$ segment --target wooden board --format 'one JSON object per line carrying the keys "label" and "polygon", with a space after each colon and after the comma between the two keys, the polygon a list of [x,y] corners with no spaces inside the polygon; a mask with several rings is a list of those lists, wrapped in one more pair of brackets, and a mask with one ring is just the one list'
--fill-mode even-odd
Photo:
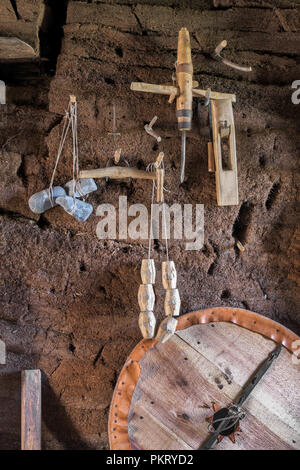
{"label": "wooden board", "polygon": [[37,56],[34,50],[30,45],[19,39],[14,37],[0,37],[0,61],[12,60],[33,59],[37,59]]}
{"label": "wooden board", "polygon": [[21,450],[41,450],[41,374],[40,370],[26,370],[22,371],[21,380]]}
{"label": "wooden board", "polygon": [[2,365],[6,364],[6,349],[5,344],[1,339],[0,342],[0,365]]}
{"label": "wooden board", "polygon": [[[198,449],[208,436],[208,432],[206,419],[213,414],[212,401],[222,407],[227,406],[237,395],[256,369],[275,347],[277,343],[259,334],[231,323],[222,322],[198,325],[179,331],[166,344],[157,344],[143,356],[140,362],[140,376],[133,394],[128,419],[128,433],[132,448],[143,449]],[[216,447],[220,449],[300,449],[300,366],[292,362],[292,353],[283,347],[281,354],[243,407],[247,414],[241,422],[241,432],[237,434],[235,445],[227,437]]]}
{"label": "wooden board", "polygon": [[0,81],[0,104],[6,104],[6,89],[5,82],[1,80]]}

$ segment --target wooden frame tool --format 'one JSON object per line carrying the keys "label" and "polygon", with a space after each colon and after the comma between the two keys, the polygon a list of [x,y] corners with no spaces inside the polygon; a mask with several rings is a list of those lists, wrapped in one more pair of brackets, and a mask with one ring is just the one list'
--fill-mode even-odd
{"label": "wooden frame tool", "polygon": [[[206,95],[206,90],[196,88],[199,84],[193,80],[193,67],[191,53],[191,48],[189,31],[185,28],[181,28],[178,35],[178,42],[176,72],[176,86],[162,85],[157,85],[139,82],[132,82],[130,87],[132,91],[169,95],[169,102],[172,103],[176,97],[176,116],[179,130],[182,134],[181,161],[181,184],[184,180],[185,151],[186,132],[191,130],[192,126],[192,108],[193,98],[198,98],[203,99]],[[236,102],[236,98],[234,94],[222,93],[211,91],[210,95],[210,99],[213,104],[213,115],[215,120],[219,114],[225,115],[231,130],[229,141],[232,169],[231,177],[223,175],[224,171],[218,163],[222,157],[221,148],[219,144],[214,144],[216,176],[217,196],[219,205],[223,205],[238,204],[238,196],[236,156],[234,126],[232,110],[232,102]],[[213,127],[213,140],[217,142],[219,141],[218,125]],[[222,113],[217,113],[218,105],[219,101],[223,103],[221,106]],[[210,159],[212,155],[210,151]]]}
{"label": "wooden frame tool", "polygon": [[226,99],[222,100],[212,101],[211,106],[211,111],[212,117],[211,121],[213,138],[213,149],[215,168],[217,202],[219,206],[237,205],[239,201],[238,198],[238,187],[237,164],[236,151],[235,130],[233,113],[231,100]]}
{"label": "wooden frame tool", "polygon": [[128,178],[154,180],[156,183],[156,198],[158,203],[163,202],[164,171],[164,168],[156,168],[155,171],[146,171],[135,168],[129,167],[114,166],[110,167],[88,170],[83,170],[79,172],[79,179],[88,178],[93,178],[95,179],[100,178],[121,179]]}

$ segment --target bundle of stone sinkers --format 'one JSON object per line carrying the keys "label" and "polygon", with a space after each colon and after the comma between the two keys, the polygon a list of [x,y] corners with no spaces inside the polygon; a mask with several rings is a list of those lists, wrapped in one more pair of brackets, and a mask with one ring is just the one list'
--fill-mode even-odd
{"label": "bundle of stone sinkers", "polygon": [[[97,190],[97,186],[93,178],[79,179],[78,147],[77,126],[77,102],[75,96],[71,95],[68,109],[66,112],[65,121],[59,147],[56,161],[49,188],[36,193],[31,196],[29,200],[29,207],[33,213],[40,214],[58,205],[64,208],[67,213],[75,217],[80,222],[85,222],[93,211],[92,205],[79,199]],[[60,186],[53,186],[54,177],[68,131],[71,125],[72,130],[73,148],[73,179],[65,184],[64,187]]]}
{"label": "bundle of stone sinkers", "polygon": [[51,188],[45,189],[32,195],[28,201],[31,211],[37,214],[40,214],[58,205],[64,208],[67,213],[74,216],[78,221],[83,222],[87,220],[93,210],[92,205],[79,199],[79,198],[97,190],[97,186],[92,178],[79,180],[76,185],[77,189],[74,194],[73,185],[73,180],[70,181],[63,186],[55,186]]}

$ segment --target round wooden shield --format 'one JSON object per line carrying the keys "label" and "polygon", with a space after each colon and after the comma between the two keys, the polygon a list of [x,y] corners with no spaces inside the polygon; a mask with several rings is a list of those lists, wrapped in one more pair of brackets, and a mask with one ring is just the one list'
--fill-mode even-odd
{"label": "round wooden shield", "polygon": [[154,450],[198,450],[209,436],[209,420],[217,409],[229,406],[253,376],[258,368],[275,348],[277,343],[281,343],[284,347],[263,378],[255,388],[243,406],[245,417],[240,422],[240,428],[230,438],[226,436],[216,445],[215,449],[269,449],[300,449],[300,361],[297,357],[300,347],[300,338],[283,326],[265,317],[245,310],[228,308],[214,308],[190,313],[179,318],[176,334],[164,344],[151,340],[143,340],[133,349],[120,374],[111,403],[109,418],[109,437],[111,450],[137,449]]}

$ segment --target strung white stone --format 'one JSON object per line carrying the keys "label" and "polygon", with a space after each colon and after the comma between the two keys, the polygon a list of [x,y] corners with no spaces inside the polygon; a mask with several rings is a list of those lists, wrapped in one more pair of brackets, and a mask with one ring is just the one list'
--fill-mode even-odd
{"label": "strung white stone", "polygon": [[173,289],[170,289],[166,290],[166,292],[164,302],[164,306],[165,314],[168,316],[178,316],[180,312],[180,308],[181,302],[179,292],[177,288]]}
{"label": "strung white stone", "polygon": [[176,288],[177,280],[177,274],[174,262],[172,261],[166,261],[162,262],[162,282],[164,289],[172,289]]}
{"label": "strung white stone", "polygon": [[36,193],[31,196],[28,202],[31,211],[35,213],[40,214],[44,212],[57,205],[56,198],[60,196],[65,196],[66,194],[65,190],[61,186],[56,186],[52,188],[53,202],[53,206],[50,199],[50,193],[49,188]]}
{"label": "strung white stone", "polygon": [[140,311],[144,312],[145,311],[153,311],[154,309],[155,300],[155,296],[152,284],[142,284],[139,286],[138,295],[138,304],[139,302]]}
{"label": "strung white stone", "polygon": [[[93,178],[85,178],[77,181],[76,187],[75,190],[75,198],[79,198],[97,190],[97,186]],[[67,195],[72,196],[73,198],[74,192],[74,182],[75,181],[71,180],[64,185]]]}
{"label": "strung white stone", "polygon": [[155,264],[153,259],[143,259],[141,265],[141,275],[142,283],[145,284],[155,284],[155,279],[156,275]]}
{"label": "strung white stone", "polygon": [[69,214],[75,217],[79,222],[83,222],[87,220],[93,210],[93,206],[92,205],[78,199],[72,199],[74,198],[69,196],[66,196],[62,197],[58,197],[56,200],[57,204],[64,208],[65,211]]}
{"label": "strung white stone", "polygon": [[171,336],[175,333],[177,325],[178,320],[172,317],[166,317],[161,323],[159,326],[155,339],[160,342],[163,343],[170,339]]}
{"label": "strung white stone", "polygon": [[139,317],[139,322],[138,320],[139,325],[143,338],[148,339],[152,339],[154,336],[155,331],[156,321],[154,314],[152,311],[147,311],[143,312],[140,312]]}

